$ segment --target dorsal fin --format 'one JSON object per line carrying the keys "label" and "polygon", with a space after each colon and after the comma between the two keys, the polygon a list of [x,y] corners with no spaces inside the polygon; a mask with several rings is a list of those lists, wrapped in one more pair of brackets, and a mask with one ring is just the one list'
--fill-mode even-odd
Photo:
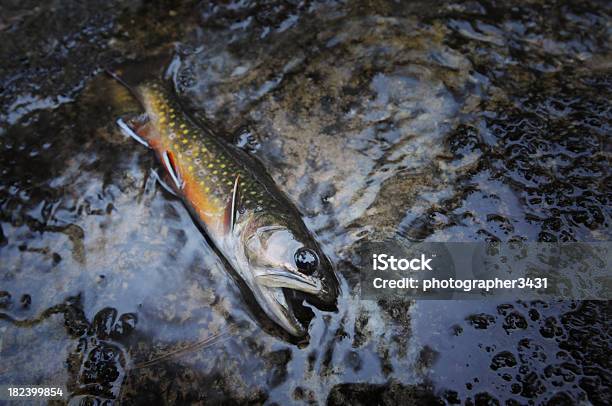
{"label": "dorsal fin", "polygon": [[237,212],[239,205],[240,196],[239,191],[239,183],[240,175],[237,175],[234,182],[232,193],[226,207],[224,215],[224,228],[226,234],[232,231],[236,222]]}

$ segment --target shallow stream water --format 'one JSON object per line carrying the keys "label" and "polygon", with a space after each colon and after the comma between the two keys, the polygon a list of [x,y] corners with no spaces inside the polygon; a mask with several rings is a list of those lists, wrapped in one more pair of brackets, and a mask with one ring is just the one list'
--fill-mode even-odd
{"label": "shallow stream water", "polygon": [[[371,241],[387,238],[414,241],[609,241],[612,187],[609,168],[611,123],[610,6],[604,2],[419,2],[369,1],[347,2],[251,2],[145,3],[93,1],[4,2],[0,21],[0,384],[56,384],[68,388],[70,402],[88,404],[115,401],[138,403],[162,399],[166,402],[313,404],[431,403],[502,404],[610,404],[610,302],[360,301],[354,255]],[[150,60],[162,56],[168,63],[167,74],[182,101],[218,135],[257,156],[280,187],[293,200],[337,270],[342,286],[337,312],[314,311],[309,340],[295,343],[278,333],[245,298],[180,201],[165,192],[150,174],[157,165],[151,153],[117,132],[115,117],[135,107],[126,92],[104,74],[102,69],[128,66],[135,74],[150,75]]]}

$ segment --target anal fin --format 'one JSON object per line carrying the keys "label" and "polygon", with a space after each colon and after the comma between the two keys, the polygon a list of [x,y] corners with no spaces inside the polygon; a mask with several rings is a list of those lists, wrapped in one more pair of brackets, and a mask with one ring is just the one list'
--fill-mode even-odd
{"label": "anal fin", "polygon": [[162,178],[166,176],[163,176],[159,175],[158,171],[153,169],[151,171],[154,178],[162,187],[165,190],[169,193],[176,197],[178,197],[177,192],[171,187],[167,181]]}
{"label": "anal fin", "polygon": [[168,151],[164,151],[161,156],[162,162],[167,171],[167,172],[171,179],[177,190],[181,190],[183,188],[184,184],[183,180],[179,171],[175,164],[175,161],[172,153]]}

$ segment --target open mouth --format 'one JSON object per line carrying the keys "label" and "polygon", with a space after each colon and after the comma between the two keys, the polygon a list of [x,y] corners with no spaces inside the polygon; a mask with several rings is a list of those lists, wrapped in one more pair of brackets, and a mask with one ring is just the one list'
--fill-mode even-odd
{"label": "open mouth", "polygon": [[261,285],[271,288],[285,288],[299,291],[315,295],[322,291],[322,284],[319,279],[306,275],[282,269],[275,269],[273,270],[266,270],[260,273],[256,277],[256,281]]}
{"label": "open mouth", "polygon": [[267,269],[256,276],[256,281],[260,287],[261,299],[269,310],[268,315],[293,336],[303,336],[314,314],[311,309],[302,304],[310,298],[315,298],[322,290],[322,282],[317,278],[283,269],[271,270]]}

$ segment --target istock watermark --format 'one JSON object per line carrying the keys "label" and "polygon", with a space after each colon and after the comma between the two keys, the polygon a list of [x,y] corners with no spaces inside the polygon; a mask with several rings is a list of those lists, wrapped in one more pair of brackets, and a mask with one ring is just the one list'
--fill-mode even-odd
{"label": "istock watermark", "polygon": [[547,299],[612,300],[612,244],[608,242],[568,243],[526,243],[522,242],[502,243],[453,242],[411,243],[397,238],[386,241],[369,242],[357,252],[355,263],[360,269],[361,298],[376,300],[387,297],[396,297],[420,299],[480,299],[489,298],[519,300]]}
{"label": "istock watermark", "polygon": [[409,270],[416,271],[433,270],[429,265],[433,258],[428,258],[422,253],[420,258],[414,258],[410,259],[404,258],[397,258],[392,255],[382,254],[373,254],[372,269],[375,270],[379,270],[383,271],[388,269],[398,271],[396,270],[404,271]]}

